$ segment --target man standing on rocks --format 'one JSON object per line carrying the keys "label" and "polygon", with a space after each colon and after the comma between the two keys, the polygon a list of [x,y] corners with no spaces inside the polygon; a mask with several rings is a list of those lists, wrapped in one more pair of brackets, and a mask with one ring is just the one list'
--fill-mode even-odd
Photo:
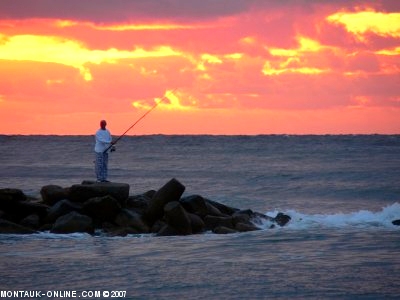
{"label": "man standing on rocks", "polygon": [[101,120],[100,125],[100,129],[98,129],[95,135],[95,151],[96,155],[95,166],[96,177],[98,182],[108,182],[107,178],[108,174],[108,151],[106,151],[109,147],[109,146],[113,144],[111,134],[109,130],[105,128],[107,124],[105,120]]}

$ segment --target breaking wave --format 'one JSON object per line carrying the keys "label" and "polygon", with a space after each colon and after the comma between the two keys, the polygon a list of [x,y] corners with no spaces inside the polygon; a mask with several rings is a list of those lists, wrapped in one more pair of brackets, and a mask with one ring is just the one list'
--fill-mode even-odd
{"label": "breaking wave", "polygon": [[[360,210],[355,212],[347,213],[323,214],[305,214],[295,210],[287,210],[283,212],[291,217],[291,221],[287,224],[286,228],[295,229],[327,228],[358,228],[362,229],[383,228],[388,228],[395,229],[400,227],[393,225],[392,221],[400,219],[400,203],[397,202],[387,206],[376,212],[367,210]],[[267,212],[266,215],[273,216],[277,214],[277,210],[272,212]],[[262,227],[267,228],[272,224],[265,222]]]}

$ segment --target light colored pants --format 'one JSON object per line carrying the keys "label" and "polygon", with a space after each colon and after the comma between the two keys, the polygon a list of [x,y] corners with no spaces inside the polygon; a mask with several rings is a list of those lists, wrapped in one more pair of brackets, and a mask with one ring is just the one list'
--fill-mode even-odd
{"label": "light colored pants", "polygon": [[96,152],[95,166],[96,178],[97,176],[97,181],[105,181],[107,180],[108,172],[108,153],[106,152],[107,153],[99,152],[101,153]]}

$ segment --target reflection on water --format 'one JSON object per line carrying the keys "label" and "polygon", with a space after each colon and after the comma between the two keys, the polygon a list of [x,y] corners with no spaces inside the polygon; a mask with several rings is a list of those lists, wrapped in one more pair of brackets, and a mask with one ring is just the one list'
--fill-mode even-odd
{"label": "reflection on water", "polygon": [[71,290],[127,290],[127,295],[133,298],[170,298],[219,299],[224,298],[237,299],[245,297],[266,299],[272,297],[276,299],[299,298],[339,297],[349,299],[356,296],[366,296],[380,298],[395,297],[400,287],[392,277],[400,268],[400,259],[398,255],[398,232],[393,230],[362,231],[354,230],[313,229],[308,231],[290,230],[274,230],[228,235],[207,234],[184,237],[154,237],[150,235],[116,238],[94,237],[82,234],[62,236],[47,234],[32,236],[2,236],[0,240],[1,268],[1,289],[19,289],[44,290],[48,289]]}

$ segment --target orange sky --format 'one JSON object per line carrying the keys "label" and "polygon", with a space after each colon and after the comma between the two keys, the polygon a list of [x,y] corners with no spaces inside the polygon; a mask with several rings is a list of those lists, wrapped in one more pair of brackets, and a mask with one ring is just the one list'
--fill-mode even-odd
{"label": "orange sky", "polygon": [[400,0],[351,1],[279,0],[149,0],[145,1],[107,0],[86,1],[78,0],[1,0],[0,5],[0,115],[2,122],[0,134],[92,134],[98,127],[99,119],[106,119],[113,135],[121,134],[161,98],[168,94],[155,110],[133,128],[130,134],[293,134],[400,133]]}

